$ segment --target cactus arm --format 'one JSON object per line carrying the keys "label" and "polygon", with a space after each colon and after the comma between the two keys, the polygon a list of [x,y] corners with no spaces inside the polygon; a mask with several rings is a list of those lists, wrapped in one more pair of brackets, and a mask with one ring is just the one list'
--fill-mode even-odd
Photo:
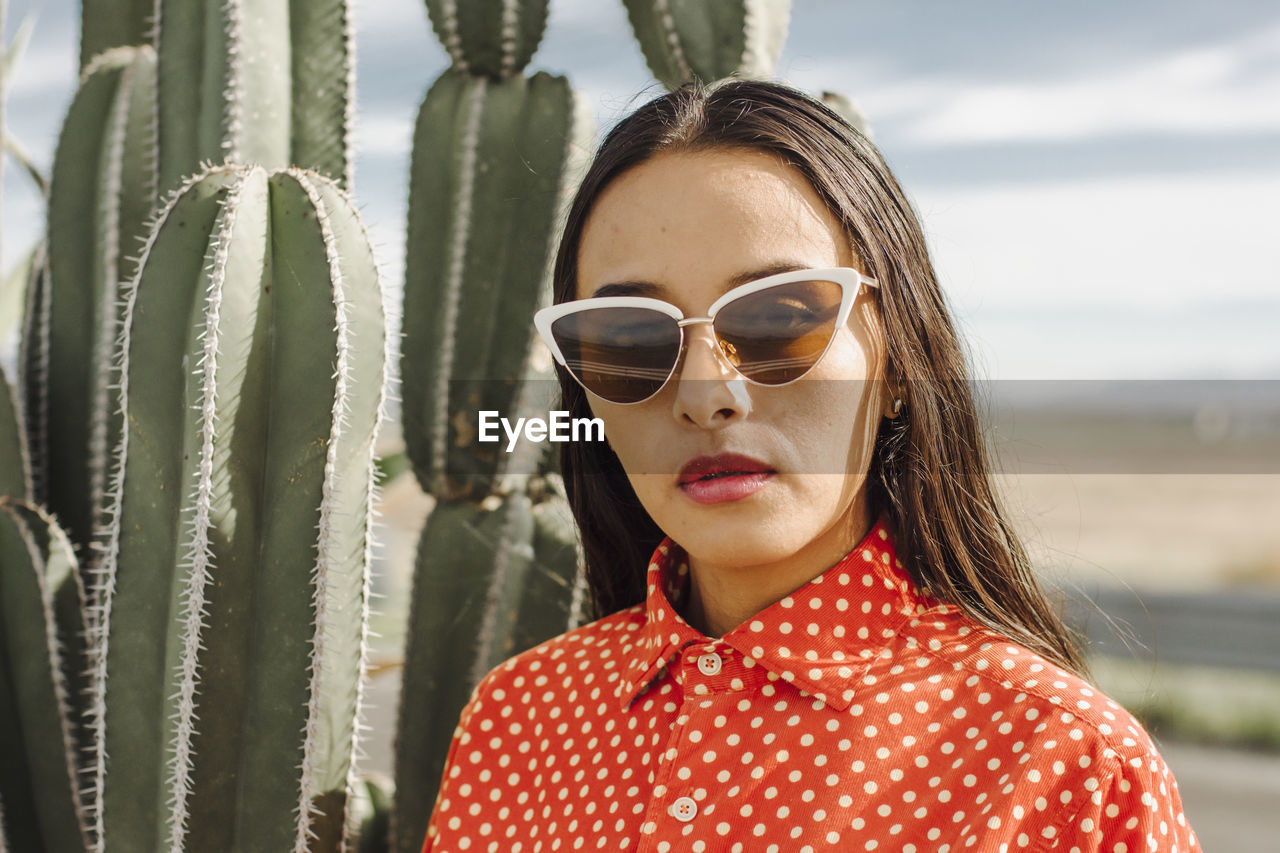
{"label": "cactus arm", "polygon": [[[428,517],[420,538],[415,567],[395,749],[395,806],[392,817],[393,849],[397,853],[418,853],[430,817],[423,805],[433,802],[440,783],[452,731],[471,692],[481,659],[491,659],[505,644],[506,627],[497,609],[503,578],[520,571],[530,558],[533,523],[529,499],[519,492],[502,499],[494,495],[478,506],[467,501],[439,501]],[[498,628],[485,634],[476,629],[482,622]]]}
{"label": "cactus arm", "polygon": [[744,31],[743,53],[738,65],[746,76],[767,78],[773,74],[786,39],[790,17],[790,0],[748,0],[745,6],[743,27]]}
{"label": "cactus arm", "polygon": [[[385,345],[381,290],[370,245],[351,202],[331,185],[320,184],[296,169],[287,173],[306,194],[315,218],[295,224],[319,227],[328,276],[320,279],[332,282],[330,329],[337,328],[333,375],[334,391],[325,462],[316,557],[311,695],[299,801],[299,815],[308,807],[332,831],[333,813],[320,815],[315,809],[317,801],[332,800],[334,791],[342,796],[338,809],[354,794],[352,770],[358,742],[357,730],[367,653],[369,515],[372,451],[384,389]],[[313,819],[299,822],[295,853],[305,853]],[[354,841],[342,825],[344,848]],[[357,359],[357,347],[373,355]],[[288,223],[278,226],[283,239]],[[297,240],[299,255],[307,244]],[[301,267],[302,257],[292,261]]]}
{"label": "cactus arm", "polygon": [[100,523],[105,504],[106,463],[118,438],[122,424],[118,397],[115,392],[118,378],[112,374],[112,352],[118,333],[121,312],[117,297],[120,282],[133,278],[135,259],[155,197],[153,150],[149,107],[154,98],[155,56],[152,47],[126,48],[130,62],[120,70],[118,91],[101,139],[101,189],[95,233],[96,291],[98,295],[99,330],[97,335],[88,450],[88,497],[92,515],[91,528]]}
{"label": "cactus arm", "polygon": [[[240,430],[255,426],[251,417],[242,416],[243,386],[252,387],[253,374],[242,366],[248,364],[256,337],[243,331],[256,328],[266,245],[267,179],[263,169],[242,172],[225,201],[213,229],[212,255],[201,298],[203,319],[198,325],[200,359],[192,365],[191,385],[197,386],[198,429],[189,456],[199,461],[192,488],[178,523],[184,535],[176,583],[182,585],[182,601],[171,623],[167,669],[173,690],[166,690],[166,738],[169,849],[184,849],[193,799],[199,804],[198,846],[234,846],[234,760],[238,757],[238,715],[232,710],[243,704],[243,680],[227,676],[249,666],[248,636],[228,613],[253,609],[254,507],[239,494],[246,483],[230,456],[241,444]],[[195,769],[196,748],[203,748],[199,772]],[[218,712],[199,715],[198,705]]]}
{"label": "cactus arm", "polygon": [[30,500],[32,496],[32,467],[28,452],[21,407],[2,367],[0,367],[0,495],[9,496],[23,500]]}
{"label": "cactus arm", "polygon": [[[517,392],[498,379],[529,376],[534,346],[539,344],[530,319],[535,310],[550,301],[550,282],[555,251],[570,191],[574,188],[594,136],[594,123],[589,105],[569,87],[567,79],[540,72],[525,80],[506,82],[502,88],[513,103],[507,108],[516,114],[515,126],[511,131],[517,143],[491,149],[485,158],[499,164],[514,155],[503,150],[515,147],[514,158],[520,162],[503,186],[496,181],[486,181],[482,210],[502,210],[504,205],[518,205],[510,214],[489,216],[489,221],[505,222],[507,233],[496,235],[504,250],[492,255],[496,267],[487,270],[478,262],[471,273],[478,281],[491,280],[499,285],[487,304],[465,306],[466,317],[484,316],[489,326],[483,352],[465,355],[483,367],[469,374],[478,384],[481,409],[545,415],[550,401],[542,399],[555,383],[548,382],[538,389],[535,383],[521,382]],[[499,478],[509,471],[520,477],[535,469],[543,448],[528,441],[520,449],[529,455],[498,453],[494,471]],[[481,297],[483,289],[469,285],[464,294]],[[485,137],[496,140],[505,129],[499,127]]]}
{"label": "cactus arm", "polygon": [[706,82],[730,76],[765,77],[771,76],[784,42],[791,0],[624,0],[630,22],[652,74],[671,90],[696,77]]}
{"label": "cactus arm", "polygon": [[[375,443],[383,423],[389,346],[383,309],[382,285],[368,235],[352,201],[339,187],[299,177],[319,214],[338,314],[338,325],[346,330],[338,339],[339,394],[335,399],[326,473],[326,494],[321,517],[331,529],[319,553],[324,555],[334,579],[325,588],[331,600],[324,612],[343,614],[341,618],[325,617],[326,645],[339,677],[321,685],[326,692],[312,694],[321,706],[319,741],[351,744],[346,757],[337,748],[330,758],[325,787],[353,796],[361,782],[357,770],[362,751],[359,734],[363,726],[364,694],[369,651],[369,616],[375,521],[374,508],[377,502]],[[342,851],[349,853],[357,842],[358,816],[348,800],[347,822],[342,839]],[[345,759],[346,780],[338,779]]]}
{"label": "cactus arm", "polygon": [[355,38],[348,0],[291,0],[290,9],[292,76],[292,162],[325,174],[347,189],[351,187],[354,162],[352,132],[355,104]]}
{"label": "cactus arm", "polygon": [[[206,20],[218,6],[212,3],[192,3],[187,0],[156,0],[156,12],[153,30],[153,45],[157,55],[157,76],[160,83],[156,88],[155,117],[158,192],[172,192],[194,171],[201,158],[200,146],[203,118],[205,64],[220,63],[221,42],[216,45],[212,56],[207,56],[204,36]],[[225,72],[214,67],[218,81],[225,80]],[[220,149],[209,153],[216,160],[222,160]],[[220,97],[220,88],[215,87],[209,96]],[[221,126],[218,122],[215,126],[220,138]]]}
{"label": "cactus arm", "polygon": [[497,79],[505,79],[520,73],[531,59],[545,30],[549,4],[547,0],[427,0],[426,5],[433,28],[449,55],[455,71]]}
{"label": "cactus arm", "polygon": [[84,69],[99,53],[114,47],[143,44],[147,39],[151,24],[154,0],[81,0],[81,19],[80,68]]}
{"label": "cactus arm", "polygon": [[322,172],[343,185],[350,185],[353,162],[352,125],[355,99],[354,38],[348,0],[211,0],[205,4],[184,0],[157,0],[155,36],[160,84],[155,105],[160,188],[171,189],[206,163],[236,162],[278,169],[293,163]]}
{"label": "cactus arm", "polygon": [[18,394],[23,415],[22,433],[26,436],[32,501],[41,505],[47,505],[47,467],[49,356],[50,302],[48,296],[48,269],[46,243],[42,240],[33,254],[26,290],[18,362]]}
{"label": "cactus arm", "polygon": [[[434,83],[420,111],[413,156],[405,280],[403,365],[406,446],[423,487],[441,496],[487,492],[498,477],[532,471],[537,459],[504,453],[497,445],[476,442],[476,411],[493,409],[513,418],[530,413],[513,411],[519,391],[534,337],[529,318],[547,292],[548,258],[569,176],[574,172],[572,151],[586,151],[589,125],[564,79],[543,73],[501,81],[473,78],[450,70]],[[463,317],[468,324],[467,335],[457,331]]]}
{"label": "cactus arm", "polygon": [[[432,85],[420,109],[415,131],[411,167],[404,302],[404,339],[402,345],[402,377],[411,369],[420,380],[403,382],[403,414],[407,449],[420,483],[429,493],[441,489],[448,411],[447,395],[462,269],[467,233],[453,233],[442,219],[441,207],[469,210],[474,188],[474,169],[480,118],[479,100],[483,98],[483,83],[469,88],[464,74],[446,72]],[[459,218],[455,228],[466,228],[470,218]],[[437,272],[442,261],[446,274]]]}
{"label": "cactus arm", "polygon": [[581,559],[581,550],[578,531],[566,500],[557,495],[534,505],[533,558],[521,583],[512,585],[510,608],[515,614],[511,655],[575,627],[582,615],[574,612],[573,590]]}
{"label": "cactus arm", "polygon": [[[68,697],[62,677],[63,666],[49,581],[46,577],[46,555],[38,544],[50,534],[36,534],[31,528],[53,523],[41,511],[0,498],[0,559],[6,570],[0,573],[0,711],[0,767],[0,797],[10,806],[7,831],[16,850],[75,850],[84,848],[87,828],[84,812],[80,801]],[[69,567],[61,565],[56,571],[64,576]],[[54,556],[60,561],[70,556],[64,553]]]}
{"label": "cactus arm", "polygon": [[449,56],[454,70],[463,73],[470,72],[466,55],[463,51],[459,17],[458,0],[426,0],[429,19],[434,30]]}
{"label": "cactus arm", "polygon": [[[225,108],[225,153],[228,160],[272,168],[284,167],[291,162],[292,85],[289,4],[274,0],[222,0],[224,5],[228,63],[227,82],[220,96]],[[299,50],[311,49],[309,45],[298,45]]]}
{"label": "cactus arm", "polygon": [[58,416],[48,422],[49,508],[57,514],[75,541],[85,542],[92,530],[92,502],[87,487],[89,447],[93,418],[91,404],[103,314],[99,244],[93,217],[84,214],[102,208],[101,139],[119,92],[120,73],[128,60],[128,48],[103,55],[87,74],[66,116],[55,154],[48,209],[49,268],[51,277],[47,404]]}
{"label": "cactus arm", "polygon": [[[167,202],[143,250],[139,273],[126,290],[126,317],[116,349],[122,403],[129,421],[114,452],[110,504],[104,523],[102,560],[94,573],[90,624],[94,630],[92,725],[95,735],[94,800],[91,805],[97,852],[114,832],[147,848],[158,844],[162,806],[161,778],[164,768],[161,739],[156,735],[165,729],[166,642],[156,641],[169,636],[173,566],[178,558],[178,504],[191,490],[184,483],[182,460],[196,427],[186,389],[186,363],[194,363],[202,353],[188,335],[174,333],[174,328],[189,328],[196,303],[194,288],[204,277],[207,238],[220,212],[220,202],[234,182],[229,174],[215,173],[202,182],[192,182]],[[130,386],[144,388],[146,392],[129,397]],[[108,761],[111,765],[110,785],[106,784]]]}
{"label": "cactus arm", "polygon": [[[119,318],[118,283],[131,274],[132,258],[153,200],[146,108],[154,78],[154,56],[150,46],[115,48],[95,58],[88,67],[59,137],[49,204],[49,288],[33,298],[47,301],[48,321],[37,334],[46,385],[39,392],[45,397],[33,414],[43,426],[36,437],[49,471],[41,470],[41,495],[66,525],[88,568],[89,554],[83,550],[104,505],[105,459],[120,428],[119,405],[109,373]],[[57,416],[48,418],[50,406]]]}
{"label": "cactus arm", "polygon": [[[185,850],[306,849],[314,839],[325,849],[353,843],[343,812],[352,793],[367,639],[373,445],[382,405],[387,351],[380,286],[368,238],[350,199],[322,176],[293,169],[271,174],[254,166],[207,170],[170,201],[149,238],[142,266],[129,292],[128,323],[118,349],[129,421],[117,451],[115,481],[101,571],[100,653],[95,670],[95,732],[106,756],[97,769],[107,786],[97,809],[106,839],[128,838]],[[141,384],[149,393],[129,398],[129,388]],[[181,510],[165,494],[182,495]]]}
{"label": "cactus arm", "polygon": [[92,738],[85,713],[89,687],[87,672],[88,657],[87,602],[83,581],[72,543],[52,518],[36,505],[21,509],[29,528],[40,537],[42,553],[46,554],[45,575],[55,621],[56,632],[61,650],[62,676],[71,713],[70,726],[76,764],[80,766],[90,753]]}

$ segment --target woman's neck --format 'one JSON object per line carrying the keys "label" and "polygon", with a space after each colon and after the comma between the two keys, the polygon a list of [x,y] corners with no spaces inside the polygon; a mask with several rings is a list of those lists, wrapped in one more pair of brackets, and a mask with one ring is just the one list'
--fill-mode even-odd
{"label": "woman's neck", "polygon": [[809,582],[839,562],[865,537],[873,523],[860,497],[838,522],[803,548],[784,560],[747,566],[739,565],[715,565],[688,554],[690,581],[685,600],[679,610],[686,622],[709,637],[718,638]]}

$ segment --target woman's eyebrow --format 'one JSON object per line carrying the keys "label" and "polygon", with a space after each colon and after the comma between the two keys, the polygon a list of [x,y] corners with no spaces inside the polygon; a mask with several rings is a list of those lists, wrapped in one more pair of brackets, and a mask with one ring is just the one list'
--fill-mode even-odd
{"label": "woman's eyebrow", "polygon": [[[666,298],[671,294],[664,285],[644,280],[625,280],[605,284],[598,288],[591,294],[591,298],[610,296],[638,296],[656,298]],[[812,265],[795,261],[786,260],[773,262],[765,266],[740,272],[728,278],[721,289],[722,293],[748,282],[785,272],[811,268]]]}

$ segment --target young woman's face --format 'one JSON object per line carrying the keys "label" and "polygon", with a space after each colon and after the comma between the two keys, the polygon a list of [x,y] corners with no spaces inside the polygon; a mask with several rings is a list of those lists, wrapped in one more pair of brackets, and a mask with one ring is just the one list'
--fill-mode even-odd
{"label": "young woman's face", "polygon": [[[675,374],[657,395],[639,404],[619,405],[588,394],[588,400],[641,503],[656,523],[696,560],[721,565],[754,565],[784,560],[805,548],[842,557],[870,523],[862,494],[879,419],[890,414],[892,400],[879,380],[883,375],[883,335],[873,291],[863,287],[846,325],[839,330],[822,359],[800,380],[778,388],[755,385],[739,376],[716,348],[708,324],[685,326],[685,350]],[[800,172],[768,153],[751,150],[717,150],[659,155],[622,174],[603,190],[585,224],[577,256],[577,298],[588,298],[606,283],[644,281],[662,287],[657,296],[680,308],[686,317],[705,317],[709,307],[741,274],[789,265],[807,268],[862,267],[840,226]],[[680,482],[680,471],[692,458],[733,452],[757,459],[773,470],[760,488],[740,498],[701,503]]]}

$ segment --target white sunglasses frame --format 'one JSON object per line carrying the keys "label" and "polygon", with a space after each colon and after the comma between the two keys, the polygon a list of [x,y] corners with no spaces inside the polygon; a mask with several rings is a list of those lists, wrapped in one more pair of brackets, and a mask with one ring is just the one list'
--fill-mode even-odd
{"label": "white sunglasses frame", "polygon": [[[565,302],[539,309],[533,317],[537,332],[556,360],[587,393],[613,405],[636,405],[650,400],[665,388],[680,365],[687,339],[684,332],[684,326],[698,323],[713,324],[716,314],[726,305],[738,299],[777,285],[801,281],[830,281],[842,287],[841,303],[834,328],[838,331],[847,321],[854,302],[863,285],[879,288],[877,281],[850,267],[795,269],[742,284],[724,293],[711,304],[706,317],[686,318],[678,307],[662,300],[648,297],[617,296],[595,297]],[[652,394],[640,400],[628,402],[616,402],[600,396],[586,386],[567,365],[565,357],[551,332],[551,325],[562,317],[589,309],[603,307],[632,307],[656,310],[676,320],[680,335],[680,342],[677,357],[668,375]],[[835,337],[834,332],[815,362],[802,374],[786,382],[773,384],[759,382],[741,374],[717,346],[717,354],[744,380],[760,387],[781,387],[799,380],[817,365],[825,355]]]}

